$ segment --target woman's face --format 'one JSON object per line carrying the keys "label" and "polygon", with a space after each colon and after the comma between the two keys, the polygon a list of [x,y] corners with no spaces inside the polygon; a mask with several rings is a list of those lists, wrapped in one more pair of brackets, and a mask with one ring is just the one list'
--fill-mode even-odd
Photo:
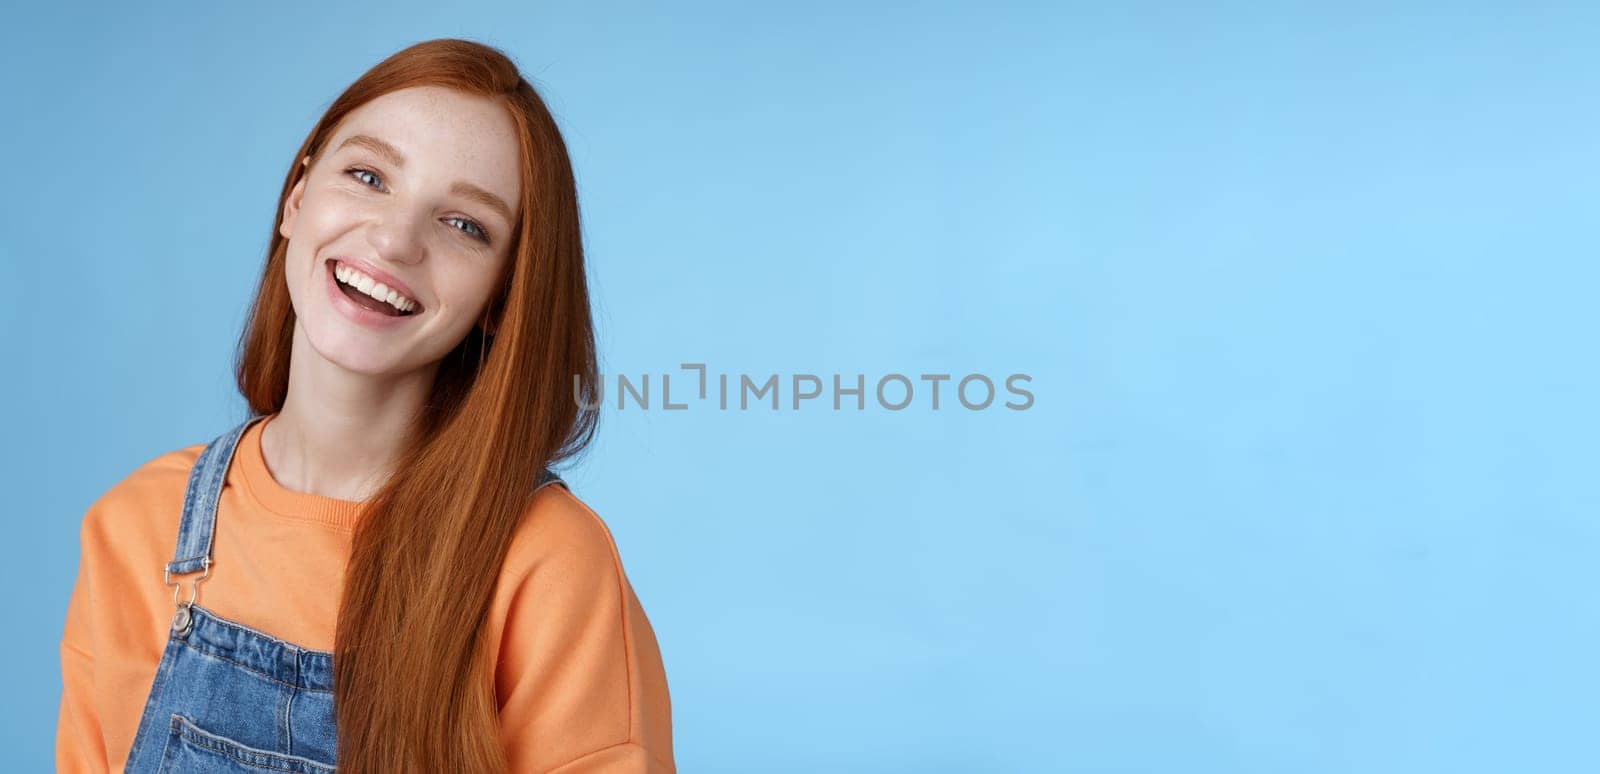
{"label": "woman's face", "polygon": [[[355,373],[398,375],[434,364],[456,346],[482,317],[495,282],[508,259],[521,196],[519,148],[512,120],[500,103],[439,86],[407,88],[376,98],[348,114],[312,165],[291,190],[278,231],[288,240],[285,268],[287,285],[302,334],[322,358]],[[372,300],[372,293],[384,294],[393,304]]]}

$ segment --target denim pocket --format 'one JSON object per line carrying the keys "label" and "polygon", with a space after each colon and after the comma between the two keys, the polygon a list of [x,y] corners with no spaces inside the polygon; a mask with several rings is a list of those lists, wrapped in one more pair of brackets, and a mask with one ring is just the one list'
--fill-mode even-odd
{"label": "denim pocket", "polygon": [[291,772],[297,774],[333,774],[335,767],[307,758],[262,750],[246,746],[201,728],[188,716],[175,713],[171,715],[169,735],[158,772],[165,774],[258,774],[265,772]]}

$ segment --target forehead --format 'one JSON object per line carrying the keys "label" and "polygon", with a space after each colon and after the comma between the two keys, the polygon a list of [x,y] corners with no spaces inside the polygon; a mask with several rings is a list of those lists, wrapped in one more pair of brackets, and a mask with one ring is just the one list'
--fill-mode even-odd
{"label": "forehead", "polygon": [[520,200],[519,149],[515,126],[502,102],[441,87],[417,86],[384,94],[349,112],[327,144],[327,151],[334,152],[348,137],[358,134],[371,135],[392,144],[405,158],[403,177],[418,181],[428,180],[445,187],[458,180],[476,185],[500,196],[515,208]]}

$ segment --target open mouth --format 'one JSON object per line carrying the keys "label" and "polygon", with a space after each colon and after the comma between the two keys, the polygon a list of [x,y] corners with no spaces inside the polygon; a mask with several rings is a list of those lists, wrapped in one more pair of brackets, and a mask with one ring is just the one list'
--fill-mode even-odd
{"label": "open mouth", "polygon": [[[362,274],[340,264],[335,260],[329,260],[327,264],[329,272],[341,292],[354,303],[363,308],[392,317],[401,317],[414,315],[420,311],[420,305],[415,302],[401,296]],[[385,297],[380,299],[380,294]]]}

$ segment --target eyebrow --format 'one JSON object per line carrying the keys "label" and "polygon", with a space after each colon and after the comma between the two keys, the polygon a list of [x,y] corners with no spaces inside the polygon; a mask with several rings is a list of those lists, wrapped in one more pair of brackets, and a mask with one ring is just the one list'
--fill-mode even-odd
{"label": "eyebrow", "polygon": [[[451,192],[462,196],[496,210],[508,224],[513,224],[516,220],[510,207],[503,199],[476,185],[463,181],[456,181],[451,186]],[[397,168],[404,168],[405,158],[392,144],[373,136],[364,134],[355,134],[345,139],[336,150],[352,145],[364,148],[376,154]]]}

